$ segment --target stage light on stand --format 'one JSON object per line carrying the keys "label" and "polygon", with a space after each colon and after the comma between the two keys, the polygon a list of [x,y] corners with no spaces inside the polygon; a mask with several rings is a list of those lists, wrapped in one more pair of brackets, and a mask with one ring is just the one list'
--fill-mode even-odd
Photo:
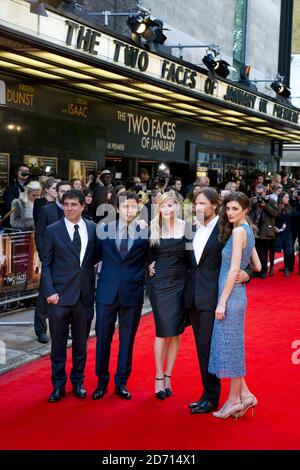
{"label": "stage light on stand", "polygon": [[138,15],[130,15],[127,20],[127,24],[131,30],[133,32],[132,33],[140,35],[144,33],[147,27],[145,22],[143,18],[142,18]]}
{"label": "stage light on stand", "polygon": [[[146,16],[144,13],[138,14],[140,15],[135,14],[129,16],[127,20],[127,24],[131,30],[132,34],[132,40],[142,45],[148,46],[148,47],[152,44],[163,44],[167,38],[163,32],[163,22],[159,19],[151,19],[150,16]],[[141,39],[145,40],[144,45],[141,40]]]}
{"label": "stage light on stand", "polygon": [[275,80],[275,81],[270,84],[272,85],[270,85],[273,91],[275,91],[276,94],[286,99],[289,99],[291,95],[291,93],[290,89],[279,80]]}
{"label": "stage light on stand", "polygon": [[245,64],[241,66],[240,71],[240,77],[238,81],[238,83],[251,89],[254,91],[257,91],[257,88],[255,84],[253,83],[251,83],[250,76],[251,66]]}
{"label": "stage light on stand", "polygon": [[216,74],[223,78],[226,78],[230,73],[230,69],[229,71],[230,64],[227,62],[221,59],[216,59],[216,54],[215,52],[213,53],[209,53],[205,56],[204,56],[202,60],[204,64],[211,72]]}
{"label": "stage light on stand", "polygon": [[34,14],[36,14],[40,16],[48,17],[48,15],[45,6],[43,2],[38,0],[31,0],[30,3],[30,12]]}

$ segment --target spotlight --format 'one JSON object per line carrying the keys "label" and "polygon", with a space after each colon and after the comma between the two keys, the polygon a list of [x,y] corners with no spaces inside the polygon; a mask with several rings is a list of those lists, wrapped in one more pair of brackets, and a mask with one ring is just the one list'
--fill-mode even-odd
{"label": "spotlight", "polygon": [[255,84],[250,82],[252,81],[249,79],[251,68],[251,66],[245,64],[241,66],[240,71],[240,77],[238,81],[238,83],[243,84],[241,85],[246,86],[254,91],[257,91],[257,88]]}
{"label": "spotlight", "polygon": [[278,80],[275,80],[272,84],[271,82],[271,87],[275,92],[278,95],[282,97],[287,99],[290,98],[291,94],[291,92],[288,87]]}
{"label": "spotlight", "polygon": [[153,42],[160,44],[162,44],[166,41],[167,37],[166,36],[163,32],[163,22],[159,19],[153,19],[150,26],[155,35]]}
{"label": "spotlight", "polygon": [[249,79],[251,67],[250,65],[243,65],[240,70],[240,80],[245,81],[249,81]]}
{"label": "spotlight", "polygon": [[37,0],[38,1],[33,2],[31,2],[30,7],[30,12],[37,15],[42,16],[48,17],[48,15],[45,7],[43,2]]}
{"label": "spotlight", "polygon": [[141,38],[145,39],[146,43],[149,44],[151,43],[162,44],[166,41],[167,37],[163,34],[163,22],[159,19],[155,19],[153,20],[149,17],[144,16],[135,14],[128,17],[127,24],[132,32],[132,39],[137,42]]}
{"label": "spotlight", "polygon": [[143,18],[138,15],[130,15],[127,20],[127,24],[133,33],[141,35],[144,33],[147,27],[145,22]]}
{"label": "spotlight", "polygon": [[65,0],[61,2],[59,2],[59,8],[63,8],[62,9],[70,12],[76,14],[82,14],[84,11],[83,6],[76,2],[76,0]]}
{"label": "spotlight", "polygon": [[230,64],[225,61],[220,59],[216,60],[212,53],[210,53],[205,56],[202,60],[204,64],[211,72],[215,73],[221,77],[226,78],[229,74],[230,73],[229,68]]}

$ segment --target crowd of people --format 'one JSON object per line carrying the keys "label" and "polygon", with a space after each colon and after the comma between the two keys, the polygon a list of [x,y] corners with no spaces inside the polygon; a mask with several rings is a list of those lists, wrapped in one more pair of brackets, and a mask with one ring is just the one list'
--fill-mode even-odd
{"label": "crowd of people", "polygon": [[[94,299],[96,299],[96,364],[97,386],[93,394],[93,400],[102,399],[107,392],[110,377],[109,366],[111,344],[117,318],[119,322],[119,351],[114,392],[124,400],[132,397],[126,385],[131,372],[134,341],[141,315],[146,284],[153,311],[156,332],[154,354],[156,370],[155,397],[164,400],[172,395],[171,377],[180,347],[180,339],[188,325],[192,326],[201,373],[203,393],[199,399],[188,406],[193,414],[214,412],[216,418],[241,417],[250,408],[254,409],[258,401],[245,382],[244,324],[246,305],[246,284],[253,275],[263,279],[274,275],[275,252],[284,252],[283,276],[288,277],[295,267],[295,248],[300,236],[300,184],[282,175],[276,175],[273,180],[259,176],[251,185],[247,196],[244,181],[234,173],[218,188],[211,188],[208,177],[201,176],[183,192],[181,177],[171,177],[168,171],[159,174],[152,182],[146,169],[141,169],[138,175],[124,182],[114,182],[112,173],[107,169],[89,177],[87,183],[77,179],[68,181],[56,176],[34,181],[30,179],[30,169],[25,165],[19,165],[16,182],[5,190],[5,201],[11,227],[21,230],[35,230],[36,247],[42,263],[42,274],[35,312],[35,332],[40,342],[48,342],[46,316],[49,317],[53,390],[48,402],[57,402],[65,395],[66,373],[66,347],[71,323],[73,366],[70,377],[75,395],[83,399],[88,395],[83,386],[87,341],[94,312]],[[230,390],[226,402],[219,410],[220,378],[230,378]],[[95,289],[95,267],[98,263],[97,284]]]}

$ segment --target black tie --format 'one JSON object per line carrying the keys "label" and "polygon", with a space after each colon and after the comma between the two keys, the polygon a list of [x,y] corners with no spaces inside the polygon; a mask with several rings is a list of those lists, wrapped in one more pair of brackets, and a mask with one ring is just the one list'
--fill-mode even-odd
{"label": "black tie", "polygon": [[124,259],[126,256],[128,252],[128,232],[127,227],[123,232],[123,237],[121,238],[119,251],[120,251],[121,258]]}
{"label": "black tie", "polygon": [[79,225],[77,224],[75,226],[74,224],[74,229],[73,244],[74,248],[75,246],[76,251],[78,254],[79,258],[80,258],[81,246],[81,238],[79,232]]}

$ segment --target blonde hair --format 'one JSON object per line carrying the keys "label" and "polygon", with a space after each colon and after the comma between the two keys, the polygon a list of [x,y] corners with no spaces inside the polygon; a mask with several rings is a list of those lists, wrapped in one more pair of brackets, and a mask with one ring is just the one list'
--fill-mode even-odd
{"label": "blonde hair", "polygon": [[[166,192],[164,193],[158,197],[157,202],[155,205],[155,216],[151,222],[150,227],[151,232],[150,239],[150,246],[160,245],[161,230],[162,228],[162,219],[160,209],[162,204],[169,199],[172,199],[175,203],[179,205],[180,204],[178,199],[176,195],[170,192]],[[176,218],[175,221],[176,223]]]}
{"label": "blonde hair", "polygon": [[28,195],[29,192],[37,191],[41,191],[43,189],[38,181],[30,181],[25,187],[25,188],[24,192],[20,193],[20,194],[19,198],[22,202],[27,203],[29,202]]}

